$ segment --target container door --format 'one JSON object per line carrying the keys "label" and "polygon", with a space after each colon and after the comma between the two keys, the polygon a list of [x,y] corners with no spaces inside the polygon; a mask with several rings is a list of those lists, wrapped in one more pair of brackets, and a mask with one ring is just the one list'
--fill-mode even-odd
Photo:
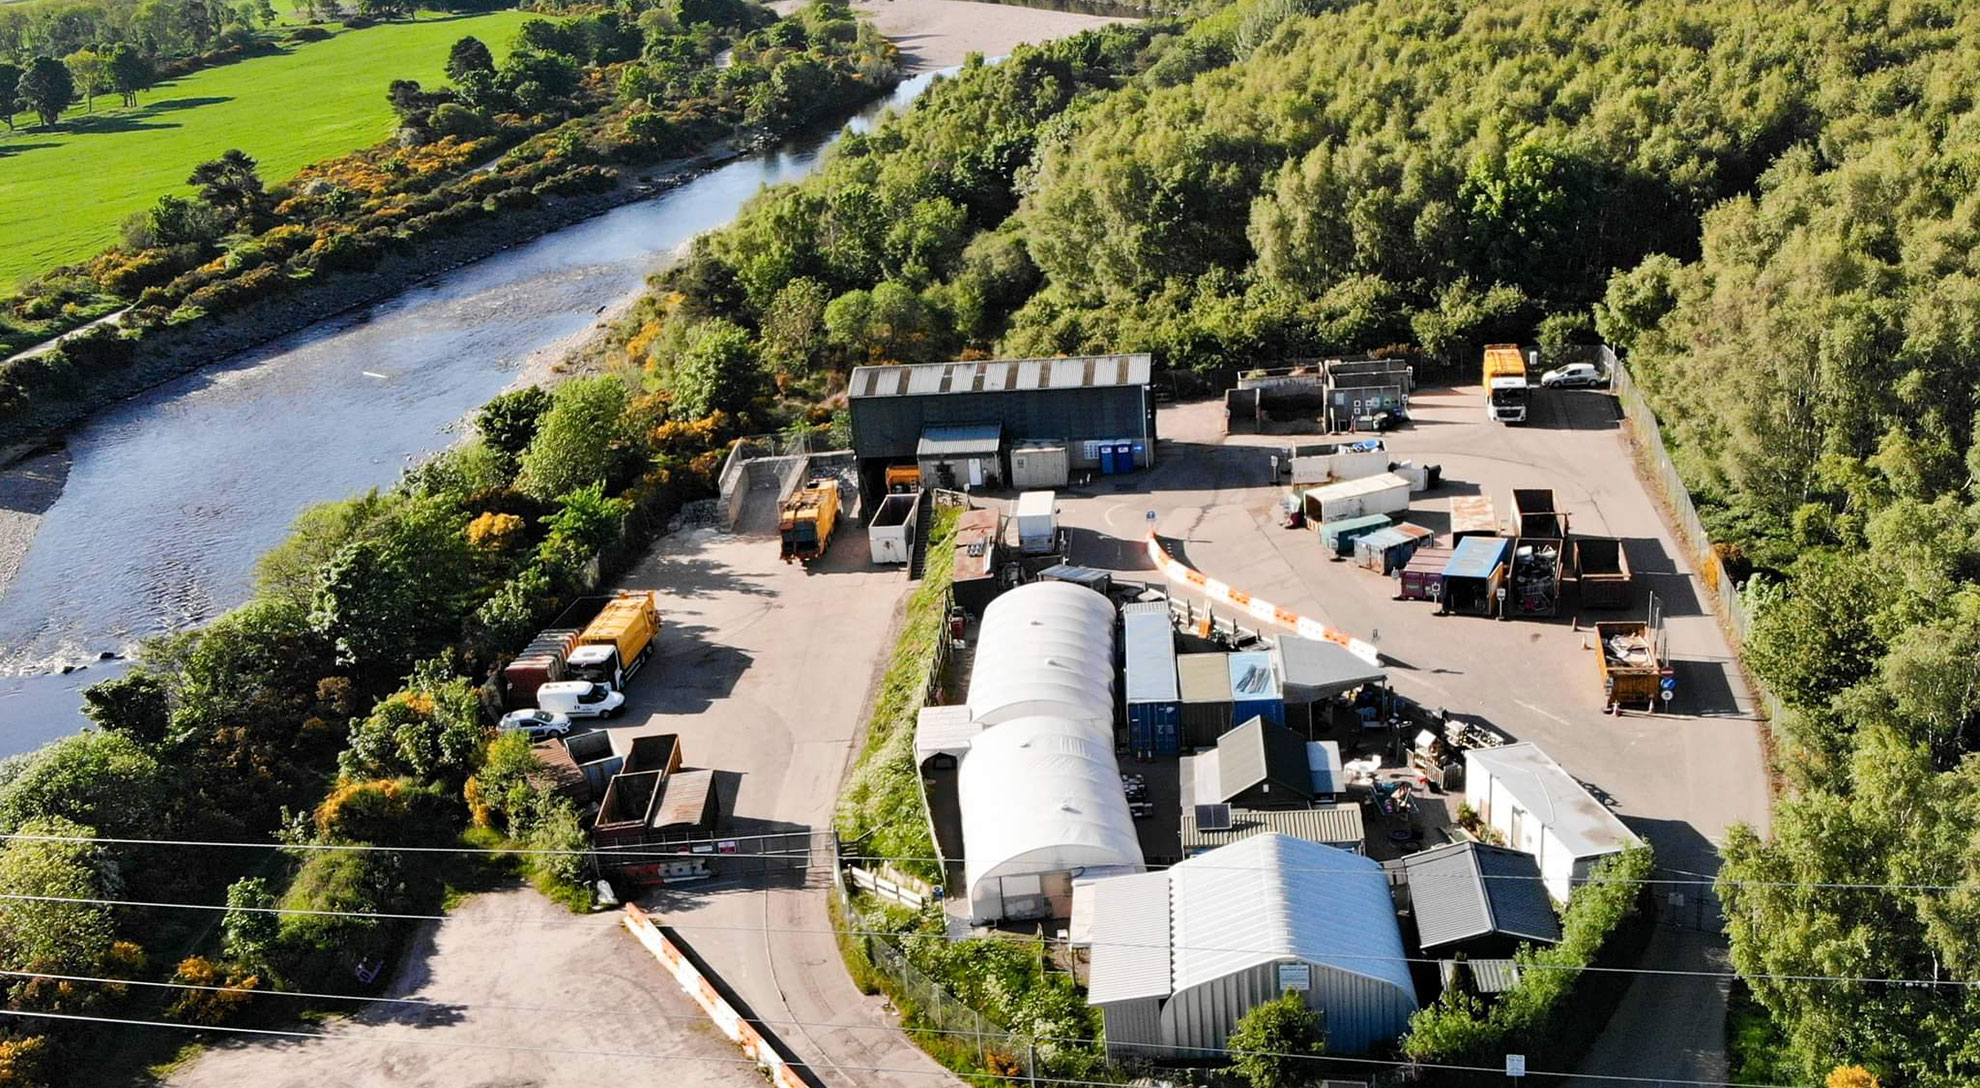
{"label": "container door", "polygon": [[1179,755],[1180,748],[1179,737],[1179,717],[1178,708],[1172,704],[1160,706],[1154,723],[1155,727],[1154,750],[1157,755],[1170,756]]}

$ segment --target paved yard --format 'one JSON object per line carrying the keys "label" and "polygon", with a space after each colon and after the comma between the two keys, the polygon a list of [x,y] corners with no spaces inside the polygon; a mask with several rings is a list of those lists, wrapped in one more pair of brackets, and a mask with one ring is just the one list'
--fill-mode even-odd
{"label": "paved yard", "polygon": [[760,1088],[765,1081],[619,923],[615,912],[576,917],[527,888],[475,895],[443,922],[427,926],[401,968],[387,996],[416,998],[427,1005],[376,1003],[325,1029],[335,1040],[270,1042],[217,1035],[213,1049],[169,1080],[177,1088],[323,1088],[521,1088],[605,1085],[628,1079],[685,1088]]}
{"label": "paved yard", "polygon": [[[1630,611],[1587,613],[1583,621],[1641,615],[1653,590],[1665,606],[1680,691],[1671,714],[1604,714],[1591,638],[1569,614],[1543,621],[1437,616],[1429,603],[1394,600],[1395,581],[1323,555],[1313,531],[1281,528],[1274,505],[1283,488],[1271,485],[1269,453],[1315,437],[1221,436],[1221,403],[1192,403],[1162,410],[1158,467],[1123,483],[1104,477],[1062,501],[1077,561],[1156,578],[1141,550],[1147,510],[1156,511],[1158,529],[1193,566],[1240,589],[1375,641],[1391,660],[1392,684],[1406,696],[1489,722],[1516,739],[1536,741],[1656,846],[1661,867],[1708,874],[1716,868],[1716,843],[1737,820],[1765,827],[1769,816],[1764,759],[1750,698],[1691,569],[1634,472],[1610,398],[1595,392],[1538,392],[1533,422],[1515,429],[1486,421],[1477,389],[1425,390],[1412,401],[1414,424],[1386,437],[1393,459],[1443,465],[1443,487],[1416,496],[1408,519],[1443,532],[1451,495],[1485,493],[1505,519],[1513,487],[1552,487],[1575,532],[1622,538],[1637,576],[1637,598]],[[1712,1079],[1719,1074],[1723,994],[1713,980],[1662,980],[1658,993],[1640,979],[1586,1072]],[[1660,966],[1716,971],[1726,969],[1708,939],[1692,932],[1662,935],[1650,954]],[[1663,1045],[1670,1033],[1649,1030],[1676,1003],[1696,1010],[1693,1038],[1683,1047]]]}
{"label": "paved yard", "polygon": [[[660,589],[666,625],[655,666],[636,678],[630,694],[633,711],[614,732],[673,732],[681,737],[684,764],[719,770],[735,834],[829,826],[837,792],[865,715],[869,690],[892,644],[895,609],[909,589],[904,567],[871,565],[863,526],[843,522],[824,560],[810,567],[780,562],[770,496],[753,495],[735,534],[703,530],[664,539],[622,582],[628,587]],[[900,1035],[881,998],[862,996],[851,984],[828,929],[829,873],[817,872],[808,880],[721,879],[672,887],[645,899],[763,1019],[804,1022],[772,1029],[832,1088],[886,1084],[912,1088],[955,1083],[949,1074]]]}

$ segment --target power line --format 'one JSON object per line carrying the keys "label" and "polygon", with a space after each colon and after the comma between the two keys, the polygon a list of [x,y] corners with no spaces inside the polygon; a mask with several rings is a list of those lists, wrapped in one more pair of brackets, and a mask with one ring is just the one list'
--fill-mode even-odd
{"label": "power line", "polygon": [[[408,1005],[433,1010],[486,1010],[574,1016],[637,1016],[643,1020],[706,1022],[706,1015],[686,1015],[615,1010],[588,1010],[546,1006],[520,1006],[503,1004],[433,1001],[414,998],[328,994],[285,990],[249,990],[234,986],[151,981],[0,970],[0,976],[53,981],[243,994],[249,996],[279,996],[306,999]],[[743,1017],[744,1023],[838,1030],[893,1033],[907,1031],[936,1035],[1007,1040],[1012,1033],[920,1027],[910,1028],[887,1024],[854,1024],[754,1017]],[[1323,1058],[1327,1060],[1352,1060],[1328,1055],[1315,1056],[1272,1051],[1239,1050],[1234,1048],[1177,1045],[1172,1048],[1203,1056],[1245,1053],[1278,1058]],[[1031,1036],[1032,1042],[1084,1046],[1104,1046],[1104,1037]],[[1415,1065],[1425,1068],[1462,1068],[1404,1061],[1384,1064]],[[1660,1083],[1685,1084],[1691,1082],[1658,1079]],[[1728,1086],[1732,1088],[1758,1088],[1762,1086]]]}
{"label": "power line", "polygon": [[[87,843],[109,845],[324,852],[444,854],[472,854],[492,856],[566,856],[679,860],[701,858],[800,860],[811,857],[810,851],[745,854],[696,853],[684,850],[442,846],[392,846],[356,843],[291,843],[47,835],[24,833],[0,833],[0,841]],[[1737,887],[1783,889],[1949,892],[1970,888],[1973,884],[1931,884],[1726,880],[1700,874],[1686,878],[1581,878],[1576,885],[1601,884],[1684,887]],[[840,861],[949,863],[958,860],[934,857],[837,854]],[[1261,872],[1262,866],[1219,865],[1203,861],[1201,857],[1188,859],[1197,871]],[[1345,875],[1361,873],[1358,869],[1288,866],[1274,871]],[[818,832],[788,832],[692,841],[697,845],[721,841],[751,841]],[[1518,874],[1479,874],[1481,879],[1544,882],[1545,878]],[[1152,872],[1174,867],[1176,863],[1147,866]]]}
{"label": "power line", "polygon": [[[1980,988],[1980,980],[1901,978],[1896,977],[1763,974],[1743,975],[1736,973],[1636,967],[1580,966],[1523,963],[1518,969],[1729,980],[1904,985],[1925,987]],[[209,912],[236,911],[310,917],[337,917],[387,921],[448,921],[450,915],[401,912],[371,912],[278,907],[238,906],[2,893],[0,901],[46,902],[72,905],[195,910]],[[833,928],[746,926],[667,922],[671,929],[876,937],[890,940],[941,935]],[[1084,946],[1236,954],[1277,955],[1281,950],[1148,943],[1102,940]],[[1363,953],[1328,952],[1326,958],[1336,960],[1434,965],[1444,962],[1434,957],[1387,956]],[[1062,939],[1018,934],[991,933],[972,938],[1024,942],[1043,940],[1053,943],[1069,943]],[[567,925],[572,920],[513,918],[504,920],[522,924]]]}
{"label": "power line", "polygon": [[[199,1032],[223,1032],[261,1037],[379,1045],[402,1044],[457,1050],[477,1050],[688,1062],[759,1067],[762,1063],[750,1057],[722,1058],[640,1051],[453,1041],[406,1035],[379,1037],[372,1033],[347,1035],[279,1029],[198,1025],[156,1020],[6,1009],[0,1009],[0,1015],[26,1019],[90,1023],[129,1027],[150,1027]],[[1802,1086],[1556,1072],[1530,1070],[1528,1075],[1570,1077],[1603,1082],[1653,1084],[1686,1088],[1806,1088]],[[1312,1061],[1457,1072],[1503,1073],[1502,1067],[1436,1063],[1330,1055],[1308,1056]],[[949,1070],[823,1063],[843,1071],[945,1077],[957,1076]],[[1069,1088],[1119,1088],[1118,1083],[1050,1077],[1048,1083]],[[1013,1082],[1029,1082],[1033,1079],[1023,1074],[970,1073],[971,1078]],[[819,1064],[800,1061],[791,1064],[803,1067]]]}

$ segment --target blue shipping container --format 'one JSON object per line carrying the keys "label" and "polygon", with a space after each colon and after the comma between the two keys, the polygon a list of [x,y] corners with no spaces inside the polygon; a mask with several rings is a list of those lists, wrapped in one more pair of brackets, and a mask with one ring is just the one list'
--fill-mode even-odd
{"label": "blue shipping container", "polygon": [[1443,572],[1446,580],[1454,578],[1489,579],[1498,567],[1504,563],[1511,541],[1501,537],[1470,536],[1459,541]]}
{"label": "blue shipping container", "polygon": [[1149,602],[1126,606],[1122,611],[1123,641],[1126,661],[1125,686],[1130,750],[1140,753],[1177,756],[1180,750],[1180,690],[1176,665],[1175,632],[1166,602]]}

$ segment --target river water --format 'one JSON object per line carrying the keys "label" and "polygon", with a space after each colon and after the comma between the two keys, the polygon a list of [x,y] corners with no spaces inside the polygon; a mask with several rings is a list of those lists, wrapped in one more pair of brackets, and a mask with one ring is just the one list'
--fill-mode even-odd
{"label": "river water", "polygon": [[[404,466],[454,441],[462,418],[513,381],[527,355],[587,329],[599,310],[638,290],[659,263],[701,232],[724,224],[764,185],[793,181],[813,171],[839,131],[803,134],[768,152],[739,159],[659,196],[550,234],[442,276],[359,312],[332,319],[124,402],[96,416],[69,439],[70,473],[0,606],[0,756],[25,751],[81,728],[81,688],[115,674],[121,666],[98,655],[125,652],[142,637],[209,620],[250,596],[256,558],[283,539],[296,514],[309,504],[393,484]],[[883,112],[910,102],[935,74],[905,80],[889,97],[862,110],[849,127],[866,131]]]}

